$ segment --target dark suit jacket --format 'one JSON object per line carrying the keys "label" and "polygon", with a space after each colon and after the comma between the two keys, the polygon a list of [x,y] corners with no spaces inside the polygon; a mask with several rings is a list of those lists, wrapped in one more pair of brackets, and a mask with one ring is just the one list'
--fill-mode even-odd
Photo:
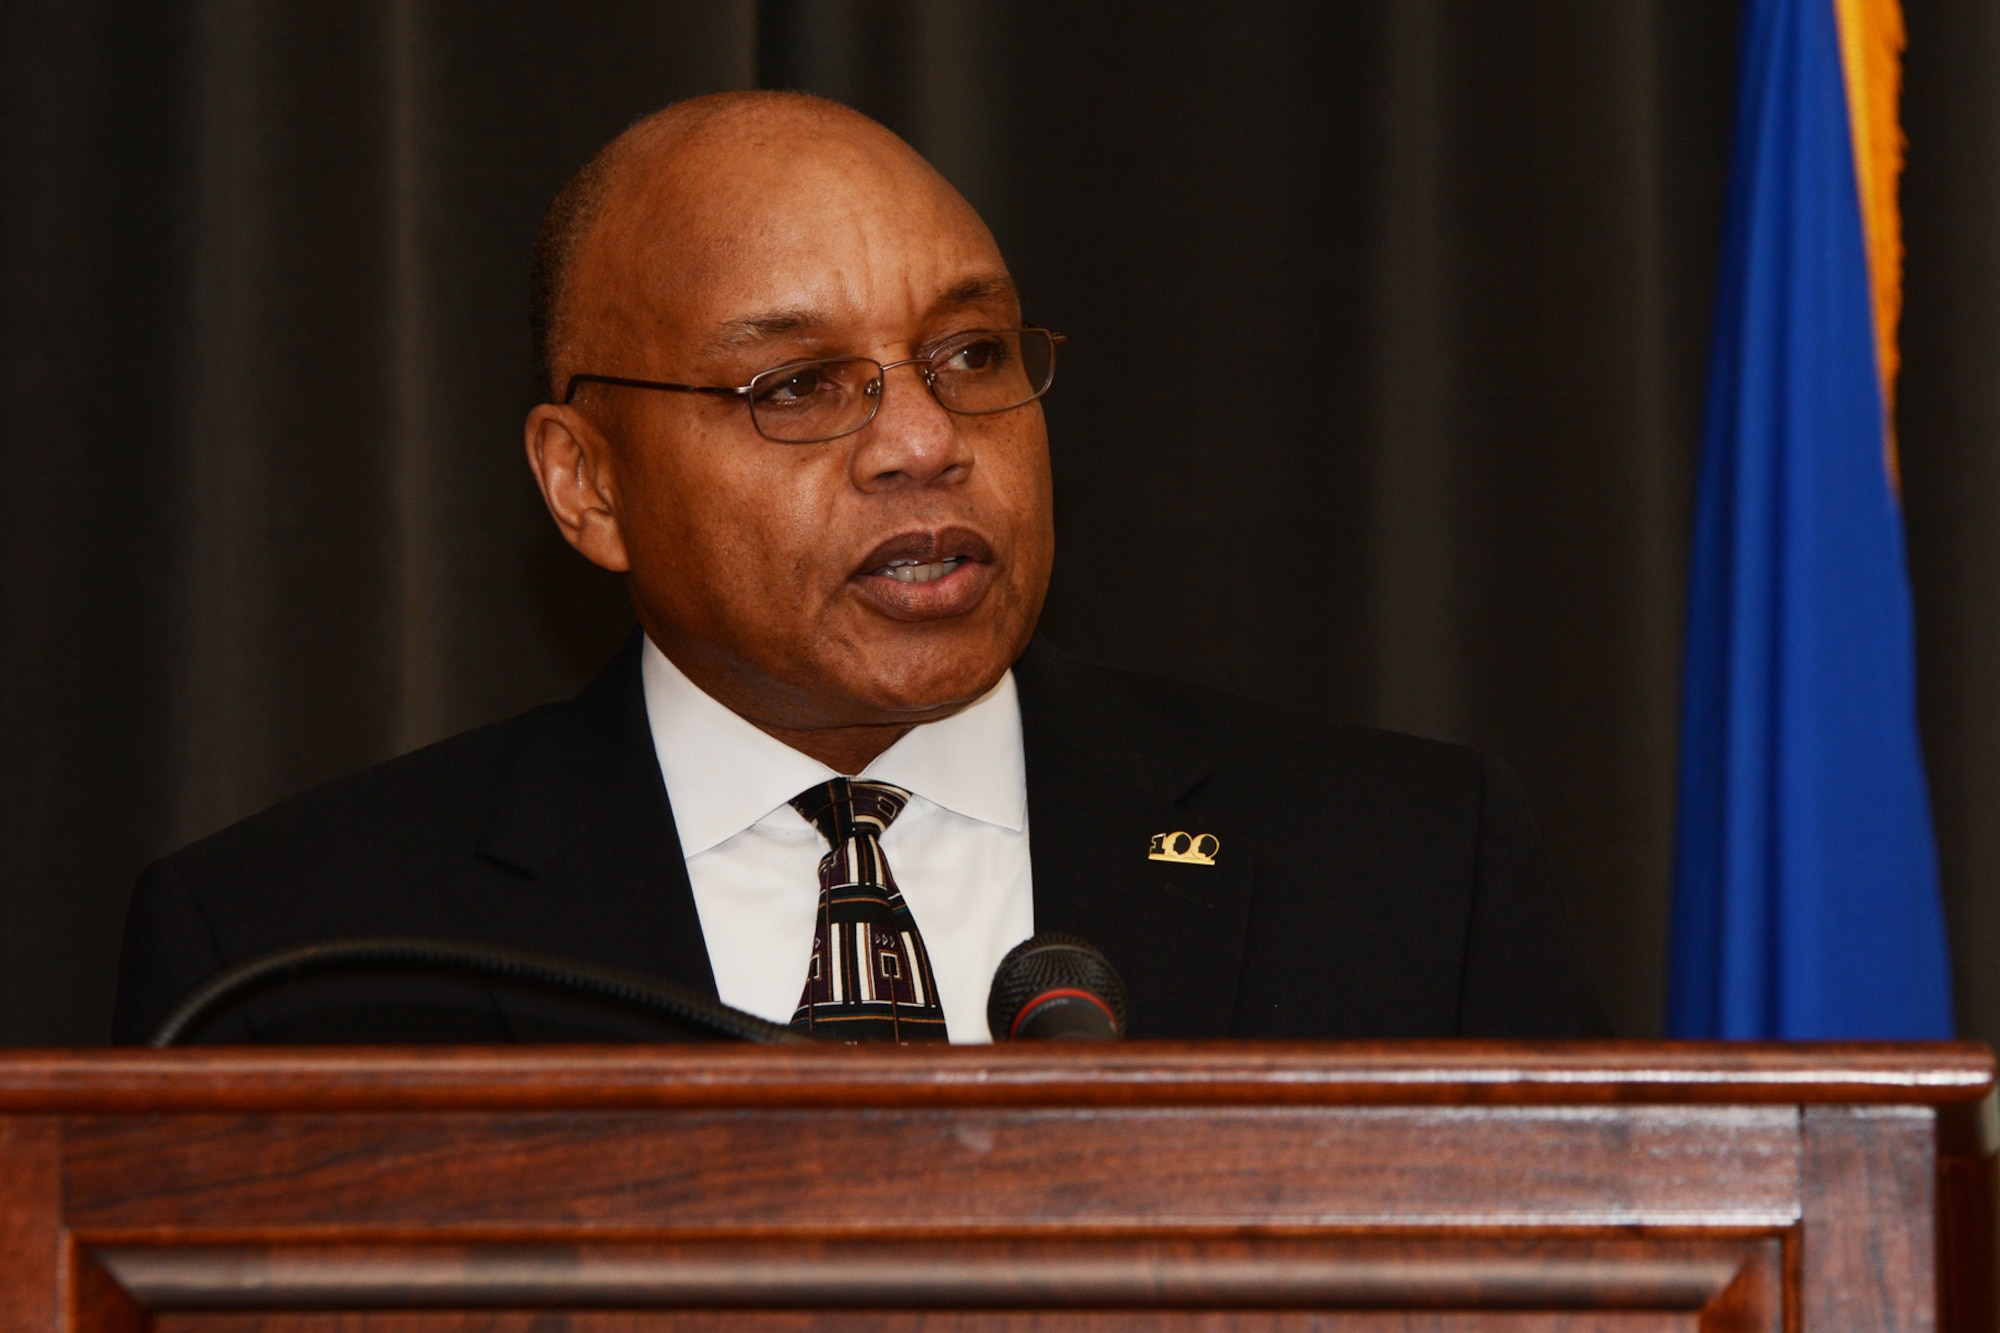
{"label": "dark suit jacket", "polygon": [[[1077,933],[1105,950],[1128,983],[1131,1036],[1304,1038],[1559,1037],[1603,1035],[1604,1021],[1567,945],[1522,791],[1504,765],[1460,748],[1372,730],[1336,727],[1200,689],[1093,667],[1038,639],[1016,668],[1027,770],[1036,930]],[[645,715],[637,636],[579,697],[450,739],[293,799],[154,864],[140,880],[128,915],[116,1019],[118,1040],[141,1041],[169,1004],[209,973],[266,949],[329,936],[396,933],[442,935],[552,952],[654,974],[714,995],[714,982]],[[1213,866],[1148,860],[1153,835],[1177,831],[1219,839]],[[505,1003],[491,1002],[463,1039],[532,1036]]]}

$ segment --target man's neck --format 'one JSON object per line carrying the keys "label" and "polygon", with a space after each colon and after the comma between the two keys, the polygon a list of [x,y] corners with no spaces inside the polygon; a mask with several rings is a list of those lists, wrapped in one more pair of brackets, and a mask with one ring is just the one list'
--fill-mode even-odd
{"label": "man's neck", "polygon": [[[766,720],[768,713],[784,714],[786,701],[773,704],[768,690],[761,692],[723,661],[690,645],[677,653],[660,650],[695,687],[767,735],[846,776],[857,776],[868,764],[919,725],[953,715],[963,708],[963,704],[941,706],[933,716],[921,716],[916,719],[811,727],[790,727]],[[662,640],[646,631],[656,647]]]}
{"label": "man's neck", "polygon": [[770,736],[846,776],[858,775],[877,757],[914,729],[914,724],[889,724],[843,728],[789,730],[766,725],[753,719],[746,719]]}

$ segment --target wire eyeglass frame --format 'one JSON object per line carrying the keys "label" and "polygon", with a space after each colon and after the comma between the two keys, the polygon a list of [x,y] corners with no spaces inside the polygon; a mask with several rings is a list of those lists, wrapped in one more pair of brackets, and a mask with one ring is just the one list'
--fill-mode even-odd
{"label": "wire eyeglass frame", "polygon": [[[970,331],[956,336],[926,355],[885,363],[859,356],[816,358],[788,363],[763,371],[741,386],[705,386],[590,373],[573,374],[567,382],[561,403],[572,404],[580,386],[591,384],[742,398],[749,408],[753,427],[765,438],[781,443],[816,443],[839,438],[867,427],[879,410],[888,371],[908,365],[917,366],[926,388],[942,408],[957,415],[980,416],[1012,411],[1042,397],[1053,384],[1057,348],[1067,337],[1035,325],[1015,329]],[[999,407],[968,409],[951,405],[939,390],[940,364],[983,339],[997,336],[1046,338],[1047,362],[1040,384],[1027,396]],[[832,432],[802,437],[773,434],[758,412],[758,390],[827,366],[873,366],[875,370],[860,390],[868,406],[863,418]]]}

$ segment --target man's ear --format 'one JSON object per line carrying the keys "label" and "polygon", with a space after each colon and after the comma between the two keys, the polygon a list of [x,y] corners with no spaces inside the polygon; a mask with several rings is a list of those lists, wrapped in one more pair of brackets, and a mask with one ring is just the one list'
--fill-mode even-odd
{"label": "man's ear", "polygon": [[525,442],[528,461],[550,512],[566,540],[589,560],[608,570],[624,573],[630,566],[617,515],[610,443],[589,419],[572,407],[543,403],[530,410],[525,426]]}

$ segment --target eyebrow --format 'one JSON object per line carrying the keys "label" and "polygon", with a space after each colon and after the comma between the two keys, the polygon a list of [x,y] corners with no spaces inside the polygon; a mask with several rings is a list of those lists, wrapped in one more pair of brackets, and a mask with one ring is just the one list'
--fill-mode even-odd
{"label": "eyebrow", "polygon": [[717,353],[740,350],[779,338],[823,327],[833,321],[825,311],[802,307],[767,312],[727,322],[706,340],[705,349]]}
{"label": "eyebrow", "polygon": [[1004,300],[1018,304],[1018,295],[1014,284],[1006,273],[992,273],[976,276],[962,281],[943,294],[931,307],[933,313],[994,300]]}
{"label": "eyebrow", "polygon": [[[833,322],[832,316],[823,310],[810,307],[796,307],[770,311],[730,321],[720,326],[705,342],[705,350],[711,353],[724,353],[741,350],[777,339],[826,327]],[[1015,285],[1005,273],[994,273],[965,279],[943,293],[931,306],[932,314],[996,300],[1018,301]]]}

